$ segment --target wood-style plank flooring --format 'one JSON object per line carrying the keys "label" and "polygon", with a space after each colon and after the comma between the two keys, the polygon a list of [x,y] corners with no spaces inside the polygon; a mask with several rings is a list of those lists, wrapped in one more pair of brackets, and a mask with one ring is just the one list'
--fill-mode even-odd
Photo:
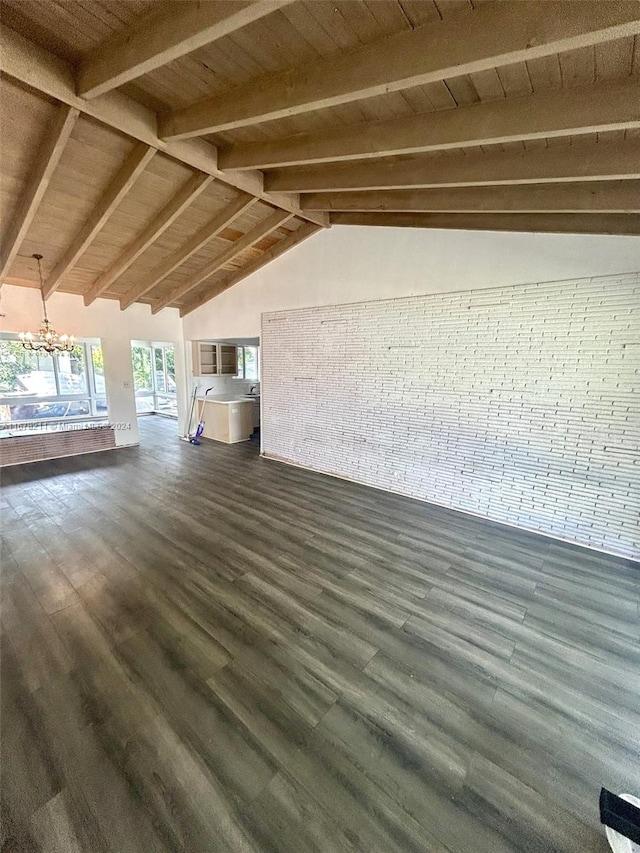
{"label": "wood-style plank flooring", "polygon": [[631,563],[259,458],[255,446],[180,443],[170,420],[143,418],[141,447],[8,469],[3,475],[2,634],[2,850],[101,853],[362,851],[366,853],[603,853],[608,849],[596,810],[599,787],[640,794],[640,566]]}

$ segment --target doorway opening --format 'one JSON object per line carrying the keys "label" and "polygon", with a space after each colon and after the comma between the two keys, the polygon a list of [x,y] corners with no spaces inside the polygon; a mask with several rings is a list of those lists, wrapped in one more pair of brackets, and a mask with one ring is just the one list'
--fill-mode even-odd
{"label": "doorway opening", "polygon": [[157,414],[177,419],[178,414],[176,390],[175,353],[173,344],[140,342],[135,341],[131,347],[136,409],[137,415]]}

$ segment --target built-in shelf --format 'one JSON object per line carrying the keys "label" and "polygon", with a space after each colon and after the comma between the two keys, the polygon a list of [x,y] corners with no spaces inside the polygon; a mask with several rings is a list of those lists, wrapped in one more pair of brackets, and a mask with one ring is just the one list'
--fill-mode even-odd
{"label": "built-in shelf", "polygon": [[193,376],[229,375],[227,376],[237,376],[237,346],[199,341],[193,341],[192,346]]}
{"label": "built-in shelf", "polygon": [[230,345],[219,345],[220,365],[220,373],[226,375],[237,375],[237,350],[236,346]]}

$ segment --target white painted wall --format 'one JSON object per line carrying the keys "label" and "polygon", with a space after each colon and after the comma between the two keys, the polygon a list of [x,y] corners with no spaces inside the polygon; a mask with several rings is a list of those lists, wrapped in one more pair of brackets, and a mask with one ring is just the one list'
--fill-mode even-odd
{"label": "white painted wall", "polygon": [[267,456],[628,557],[640,558],[640,401],[640,273],[636,273],[274,312],[262,315],[262,449]]}
{"label": "white painted wall", "polygon": [[184,338],[190,340],[260,335],[260,314],[269,311],[427,294],[630,272],[640,269],[640,237],[542,234],[334,226],[317,234],[185,318]]}
{"label": "white painted wall", "polygon": [[[103,347],[105,370],[105,383],[111,423],[131,424],[131,429],[116,430],[116,443],[121,446],[138,443],[138,434],[130,348],[132,340],[174,343],[175,347],[179,429],[183,428],[186,410],[186,372],[181,320],[176,309],[166,309],[154,316],[148,306],[136,303],[123,312],[115,300],[98,299],[87,308],[80,296],[56,292],[47,303],[47,310],[53,326],[59,331],[74,335],[78,338],[100,338]],[[37,329],[42,319],[40,292],[36,289],[4,285],[1,292],[0,325],[0,331],[16,333],[21,331]]]}

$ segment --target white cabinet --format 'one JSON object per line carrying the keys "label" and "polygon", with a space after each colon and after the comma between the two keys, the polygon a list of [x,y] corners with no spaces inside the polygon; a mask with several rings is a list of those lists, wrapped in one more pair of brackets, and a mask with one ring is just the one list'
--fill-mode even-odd
{"label": "white cabinet", "polygon": [[233,345],[222,344],[200,341],[192,341],[192,371],[194,376],[215,376],[220,375],[237,376],[237,347]]}
{"label": "white cabinet", "polygon": [[192,368],[194,376],[209,376],[218,374],[217,345],[199,341],[192,341]]}
{"label": "white cabinet", "polygon": [[237,347],[233,345],[220,344],[218,347],[218,357],[219,373],[222,375],[229,375],[236,376],[238,371],[238,364]]}

